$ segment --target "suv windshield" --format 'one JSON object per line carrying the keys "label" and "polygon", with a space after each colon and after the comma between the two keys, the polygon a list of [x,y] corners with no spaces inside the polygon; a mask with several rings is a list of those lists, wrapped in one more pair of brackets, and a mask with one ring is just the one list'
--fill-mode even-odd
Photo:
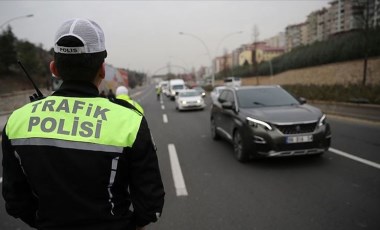
{"label": "suv windshield", "polygon": [[176,90],[180,89],[184,89],[184,86],[182,85],[174,85],[173,84],[172,89]]}
{"label": "suv windshield", "polygon": [[252,88],[248,89],[243,89],[236,91],[237,95],[239,106],[243,108],[248,108],[277,106],[298,105],[300,104],[294,97],[281,88]]}

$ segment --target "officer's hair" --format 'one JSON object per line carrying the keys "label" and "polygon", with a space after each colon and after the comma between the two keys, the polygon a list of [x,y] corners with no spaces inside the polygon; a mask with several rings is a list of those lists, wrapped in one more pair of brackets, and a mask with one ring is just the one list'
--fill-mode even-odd
{"label": "officer's hair", "polygon": [[[107,55],[106,51],[97,53],[73,54],[54,53],[54,58],[57,70],[61,79],[65,81],[67,80],[86,81],[92,81],[94,80],[99,69],[104,62]],[[77,38],[72,36],[68,36],[60,39],[57,43],[59,46],[72,47],[76,47],[83,46],[83,43]]]}

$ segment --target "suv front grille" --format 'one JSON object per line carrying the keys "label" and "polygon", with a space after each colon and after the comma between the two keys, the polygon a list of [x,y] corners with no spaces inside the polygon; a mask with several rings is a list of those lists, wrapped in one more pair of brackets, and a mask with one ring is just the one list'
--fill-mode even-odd
{"label": "suv front grille", "polygon": [[316,123],[302,124],[283,125],[275,125],[277,129],[278,129],[284,134],[288,134],[286,135],[293,134],[311,133],[315,130],[317,123],[315,122]]}

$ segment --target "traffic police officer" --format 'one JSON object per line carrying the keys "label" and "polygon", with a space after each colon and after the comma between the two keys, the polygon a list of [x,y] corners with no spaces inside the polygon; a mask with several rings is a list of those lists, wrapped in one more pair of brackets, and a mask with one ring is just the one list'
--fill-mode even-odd
{"label": "traffic police officer", "polygon": [[63,80],[61,87],[50,96],[30,103],[17,110],[10,116],[2,134],[3,162],[3,196],[6,202],[6,210],[11,215],[38,229],[82,230],[115,229],[113,230],[142,229],[146,225],[157,220],[161,214],[164,202],[164,190],[155,148],[147,122],[143,115],[127,102],[119,99],[111,100],[100,97],[97,87],[105,77],[104,60],[106,56],[105,41],[102,29],[94,21],[83,19],[73,19],[65,22],[57,31],[54,48],[55,56],[49,67],[53,74]]}
{"label": "traffic police officer", "polygon": [[128,94],[128,89],[124,86],[118,86],[116,90],[116,98],[124,100],[131,104],[139,111],[143,114],[144,114],[144,111],[140,104],[130,98]]}

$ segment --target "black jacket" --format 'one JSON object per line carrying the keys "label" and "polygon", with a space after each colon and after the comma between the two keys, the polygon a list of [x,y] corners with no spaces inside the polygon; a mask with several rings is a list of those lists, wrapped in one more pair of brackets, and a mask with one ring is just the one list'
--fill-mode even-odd
{"label": "black jacket", "polygon": [[[132,146],[124,146],[120,152],[110,150],[77,148],[77,143],[74,141],[58,144],[60,140],[45,138],[41,140],[27,139],[20,143],[10,138],[5,126],[2,136],[3,160],[3,196],[6,202],[6,209],[9,214],[24,221],[31,226],[40,229],[89,229],[96,230],[105,229],[109,230],[134,229],[138,226],[143,226],[156,221],[161,214],[164,202],[164,190],[161,178],[155,147],[145,118],[140,113],[142,117],[135,141]],[[90,83],[64,82],[59,90],[55,92],[53,96],[84,98],[98,98],[98,89]],[[117,109],[126,109],[125,107],[139,113],[133,106],[122,100],[115,99],[106,103],[118,104]],[[115,137],[124,130],[114,130]],[[121,122],[117,119],[109,122]],[[26,118],[32,114],[25,114]]]}

